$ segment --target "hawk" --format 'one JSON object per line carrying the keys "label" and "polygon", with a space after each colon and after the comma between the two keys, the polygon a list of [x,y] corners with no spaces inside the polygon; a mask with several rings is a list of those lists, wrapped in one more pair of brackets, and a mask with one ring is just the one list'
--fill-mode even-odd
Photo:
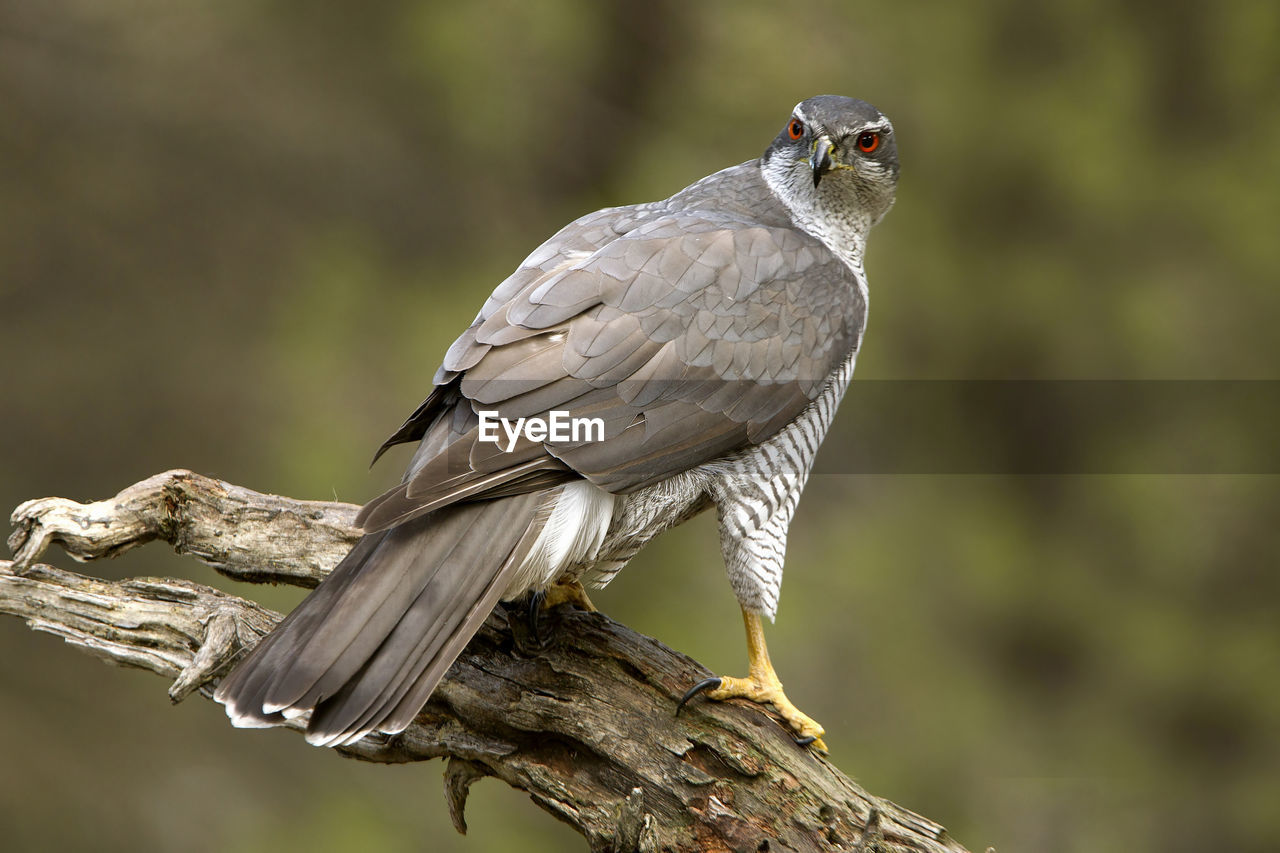
{"label": "hawk", "polygon": [[[238,726],[266,726],[303,716],[311,744],[350,744],[372,731],[395,733],[407,727],[495,604],[533,592],[591,607],[582,585],[604,586],[650,539],[713,505],[717,510],[724,563],[747,628],[749,676],[706,680],[686,696],[705,690],[710,699],[741,697],[773,705],[802,741],[822,749],[822,727],[790,703],[769,661],[761,620],[777,612],[788,528],[818,448],[851,377],[865,326],[868,294],[863,262],[868,233],[893,204],[899,168],[893,126],[876,108],[861,100],[825,94],[798,103],[761,157],[717,172],[662,201],[600,210],[573,221],[540,246],[487,299],[474,321],[449,347],[425,400],[383,446],[419,442],[401,484],[369,502],[357,516],[364,535],[335,571],[223,680],[215,694]],[[602,427],[571,434],[527,429],[495,443],[481,418],[519,424],[561,413]]]}

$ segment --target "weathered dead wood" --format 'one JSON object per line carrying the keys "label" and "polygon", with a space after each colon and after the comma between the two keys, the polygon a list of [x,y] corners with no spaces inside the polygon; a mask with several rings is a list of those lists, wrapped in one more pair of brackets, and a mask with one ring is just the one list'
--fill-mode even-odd
{"label": "weathered dead wood", "polygon": [[[397,736],[372,735],[340,752],[363,760],[391,763],[446,757],[445,790],[454,822],[461,832],[468,788],[479,778],[492,775],[528,793],[537,804],[577,828],[596,851],[817,850],[963,852],[941,826],[863,791],[824,759],[797,745],[777,722],[755,705],[700,702],[677,718],[672,712],[683,690],[709,673],[694,661],[599,614],[561,608],[551,614],[550,645],[533,649],[523,625],[499,607],[465,651],[413,726]],[[133,485],[111,499],[84,505],[55,497],[27,502],[14,511],[13,562],[0,561],[0,610],[108,660],[151,670],[174,680],[169,693],[175,702],[196,691],[207,697],[231,663],[281,618],[252,602],[187,580],[143,578],[109,583],[34,562],[54,542],[80,561],[116,555],[151,540],[161,539],[236,579],[314,586],[355,541],[354,505],[300,501],[259,493],[184,471],[169,471]]]}

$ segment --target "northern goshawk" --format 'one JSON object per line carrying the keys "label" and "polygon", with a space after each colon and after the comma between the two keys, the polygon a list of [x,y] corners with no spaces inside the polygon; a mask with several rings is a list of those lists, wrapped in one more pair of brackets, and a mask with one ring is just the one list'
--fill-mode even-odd
{"label": "northern goshawk", "polygon": [[[744,697],[773,705],[803,741],[822,747],[822,728],[788,701],[768,659],[760,617],[776,615],[789,524],[821,441],[851,377],[866,321],[867,287],[862,263],[868,234],[893,203],[899,164],[892,125],[874,106],[848,97],[818,96],[797,105],[763,156],[706,177],[664,201],[600,210],[570,223],[532,253],[489,297],[473,323],[448,349],[428,397],[383,446],[420,441],[402,483],[364,506],[357,519],[365,535],[331,575],[224,679],[215,694],[237,726],[265,726],[307,714],[307,740],[318,745],[348,744],[372,731],[399,732],[409,724],[495,604],[532,591],[591,607],[580,584],[604,585],[653,537],[714,504],[718,512],[723,558],[747,625],[749,677],[708,680],[710,698]],[[518,424],[551,417],[554,411],[602,428],[571,435],[517,431],[494,442],[481,416]]]}

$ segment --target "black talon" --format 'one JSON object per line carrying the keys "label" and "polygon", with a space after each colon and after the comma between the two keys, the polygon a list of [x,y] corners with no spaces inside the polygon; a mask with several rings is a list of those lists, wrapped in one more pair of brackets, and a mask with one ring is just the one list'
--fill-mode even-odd
{"label": "black talon", "polygon": [[796,744],[800,746],[809,746],[819,739],[815,736],[807,736],[796,739]]}
{"label": "black talon", "polygon": [[710,689],[715,689],[720,687],[722,683],[722,678],[713,676],[702,680],[693,686],[682,696],[677,705],[675,714],[677,717],[685,704],[700,693]]}
{"label": "black talon", "polygon": [[526,622],[529,634],[535,647],[541,649],[545,648],[546,642],[541,634],[540,621],[542,606],[545,596],[545,591],[537,590],[531,592],[529,596],[528,609],[526,615]]}

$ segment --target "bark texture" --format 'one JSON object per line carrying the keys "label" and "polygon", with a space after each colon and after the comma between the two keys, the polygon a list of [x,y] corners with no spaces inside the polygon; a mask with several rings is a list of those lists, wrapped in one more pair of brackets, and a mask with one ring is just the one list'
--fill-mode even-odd
{"label": "bark texture", "polygon": [[[771,715],[751,704],[697,702],[675,717],[674,706],[685,689],[711,673],[694,661],[597,613],[562,607],[545,615],[544,645],[529,635],[522,615],[499,607],[466,649],[411,728],[396,736],[371,735],[339,752],[362,760],[389,763],[445,758],[445,792],[456,828],[465,832],[464,809],[470,784],[488,775],[502,779],[581,832],[594,851],[916,851],[964,853],[941,826],[864,791],[824,759],[797,745]],[[184,471],[170,471],[140,482],[105,501],[83,504],[55,497],[26,502],[14,512],[13,561],[0,561],[0,610],[108,660],[148,669],[173,680],[169,695],[177,702],[196,691],[209,698],[221,674],[280,620],[279,614],[207,586],[175,579],[98,580],[35,562],[50,544],[58,544],[78,561],[116,555],[157,538],[239,580],[315,586],[357,539],[354,505],[296,500],[263,494]]]}

